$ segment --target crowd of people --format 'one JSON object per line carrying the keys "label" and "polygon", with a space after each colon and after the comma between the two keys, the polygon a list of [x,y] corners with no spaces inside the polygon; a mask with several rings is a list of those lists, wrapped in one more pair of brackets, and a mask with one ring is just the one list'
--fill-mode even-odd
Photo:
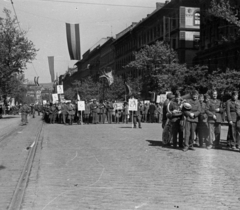
{"label": "crowd of people", "polygon": [[240,102],[238,99],[238,92],[234,91],[222,100],[219,99],[217,90],[213,89],[206,94],[199,94],[195,89],[189,95],[181,96],[179,91],[167,94],[167,99],[164,103],[163,110],[162,126],[164,130],[163,133],[163,141],[166,143],[165,146],[172,146],[175,148],[179,147],[185,151],[190,150],[194,150],[194,146],[201,147],[205,147],[208,149],[216,148],[215,149],[223,148],[220,143],[221,127],[223,123],[227,124],[229,128],[227,138],[227,147],[234,150],[239,150],[240,146]]}
{"label": "crowd of people", "polygon": [[[122,107],[115,107],[116,102],[109,100],[99,102],[95,100],[86,101],[84,111],[79,111],[77,103],[73,103],[69,102],[65,103],[52,103],[46,104],[42,106],[37,106],[36,109],[43,113],[43,118],[45,122],[53,124],[56,123],[72,125],[73,123],[82,124],[87,124],[124,123],[128,123],[133,121],[135,128],[137,123],[137,122],[141,122],[160,123],[162,119],[162,105],[153,103],[144,103],[139,101],[137,111],[129,112],[129,107],[126,101],[122,103]],[[137,127],[141,127],[140,125]]]}
{"label": "crowd of people", "polygon": [[[220,142],[222,124],[228,125],[227,143],[227,147],[233,150],[240,150],[240,102],[238,99],[238,92],[234,91],[230,94],[226,94],[224,98],[219,99],[217,90],[214,89],[205,94],[199,94],[195,89],[189,94],[182,96],[179,91],[167,94],[167,99],[163,104],[159,103],[138,101],[137,111],[129,111],[129,105],[127,101],[119,104],[122,106],[116,106],[116,101],[107,100],[98,102],[96,99],[85,101],[85,107],[83,111],[79,111],[78,106],[78,102],[73,103],[69,102],[65,103],[48,103],[44,105],[24,104],[19,107],[18,111],[22,117],[22,125],[26,125],[28,122],[27,116],[31,114],[34,119],[36,111],[39,116],[42,112],[42,119],[47,123],[53,124],[56,123],[67,125],[71,125],[75,123],[80,125],[85,124],[126,123],[132,123],[135,128],[142,128],[142,122],[155,123],[162,123],[163,132],[162,139],[164,146],[168,146],[176,148],[180,148],[184,151],[190,150],[194,150],[194,147],[206,147],[207,149],[220,148],[223,146]],[[0,104],[0,113],[2,116],[3,108]]]}

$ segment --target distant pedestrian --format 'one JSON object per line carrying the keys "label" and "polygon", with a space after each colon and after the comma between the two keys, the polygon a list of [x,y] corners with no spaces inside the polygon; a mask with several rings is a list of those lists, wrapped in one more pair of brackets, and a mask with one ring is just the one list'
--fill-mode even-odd
{"label": "distant pedestrian", "polygon": [[28,121],[27,117],[30,112],[31,112],[31,108],[26,104],[28,103],[24,103],[22,107],[20,108],[21,118],[22,125],[26,125],[28,122]]}

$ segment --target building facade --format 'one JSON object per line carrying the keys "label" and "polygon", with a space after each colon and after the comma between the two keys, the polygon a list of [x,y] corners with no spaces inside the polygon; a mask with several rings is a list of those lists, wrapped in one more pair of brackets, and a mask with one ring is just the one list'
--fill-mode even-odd
{"label": "building facade", "polygon": [[[124,68],[127,64],[135,59],[133,53],[139,50],[146,45],[154,44],[157,41],[166,41],[173,49],[177,51],[180,63],[185,63],[189,66],[193,66],[193,59],[198,51],[199,50],[200,30],[200,15],[199,0],[174,0],[163,3],[156,3],[156,10],[138,23],[134,23],[130,26],[128,31],[117,36],[115,42],[113,43],[115,51],[116,72],[122,75],[127,72]],[[129,72],[135,76],[141,74],[141,72]]]}
{"label": "building facade", "polygon": [[[219,69],[226,70],[227,68],[234,69],[238,69],[240,66],[240,60],[238,59],[240,55],[240,40],[235,38],[239,35],[237,35],[237,29],[233,25],[222,19],[207,15],[208,10],[210,7],[210,0],[202,0],[200,5],[201,11],[201,24],[200,29],[201,27],[200,44],[200,49],[195,60],[196,64],[204,65],[208,66],[210,71],[213,71]],[[238,10],[238,16],[240,19],[240,1],[230,0],[232,6]]]}
{"label": "building facade", "polygon": [[150,14],[137,23],[133,23],[127,28],[116,35],[116,39],[109,37],[102,39],[95,45],[83,54],[82,60],[77,63],[78,68],[78,72],[70,76],[65,77],[64,80],[65,88],[75,80],[81,80],[91,75],[92,76],[97,79],[102,71],[108,67],[113,70],[117,75],[126,76],[126,74],[130,74],[135,77],[141,75],[142,71],[132,70],[128,70],[124,68],[126,65],[135,59],[134,52],[138,51],[146,45],[154,44],[157,41],[163,41],[169,44],[173,49],[177,51],[180,63],[185,63],[189,66],[192,66],[194,58],[199,49],[200,29],[200,15],[199,0],[171,0],[164,3],[156,3],[156,9]]}

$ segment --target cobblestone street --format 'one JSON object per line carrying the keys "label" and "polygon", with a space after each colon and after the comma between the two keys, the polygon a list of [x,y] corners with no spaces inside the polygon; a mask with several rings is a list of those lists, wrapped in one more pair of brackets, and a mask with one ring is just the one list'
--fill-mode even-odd
{"label": "cobblestone street", "polygon": [[23,204],[22,210],[52,210],[63,209],[79,210],[90,209],[113,210],[143,209],[147,210],[172,209],[182,209],[186,210],[201,209],[240,209],[240,169],[239,152],[224,150],[209,150],[198,148],[194,151],[183,152],[177,149],[163,148],[160,141],[161,135],[160,124],[143,124],[143,129],[132,129],[131,124],[77,125],[70,126],[45,124],[42,133],[43,142],[41,150],[37,153]]}

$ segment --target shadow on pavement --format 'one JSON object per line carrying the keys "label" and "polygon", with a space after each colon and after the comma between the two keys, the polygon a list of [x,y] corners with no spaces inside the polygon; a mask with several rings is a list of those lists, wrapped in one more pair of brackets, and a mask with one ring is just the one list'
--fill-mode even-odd
{"label": "shadow on pavement", "polygon": [[128,128],[132,129],[132,127],[119,127],[122,128]]}
{"label": "shadow on pavement", "polygon": [[163,145],[162,141],[157,140],[159,141],[155,140],[145,140],[150,143],[148,146],[163,146]]}
{"label": "shadow on pavement", "polygon": [[5,166],[1,165],[0,166],[0,170],[2,170],[6,168]]}

